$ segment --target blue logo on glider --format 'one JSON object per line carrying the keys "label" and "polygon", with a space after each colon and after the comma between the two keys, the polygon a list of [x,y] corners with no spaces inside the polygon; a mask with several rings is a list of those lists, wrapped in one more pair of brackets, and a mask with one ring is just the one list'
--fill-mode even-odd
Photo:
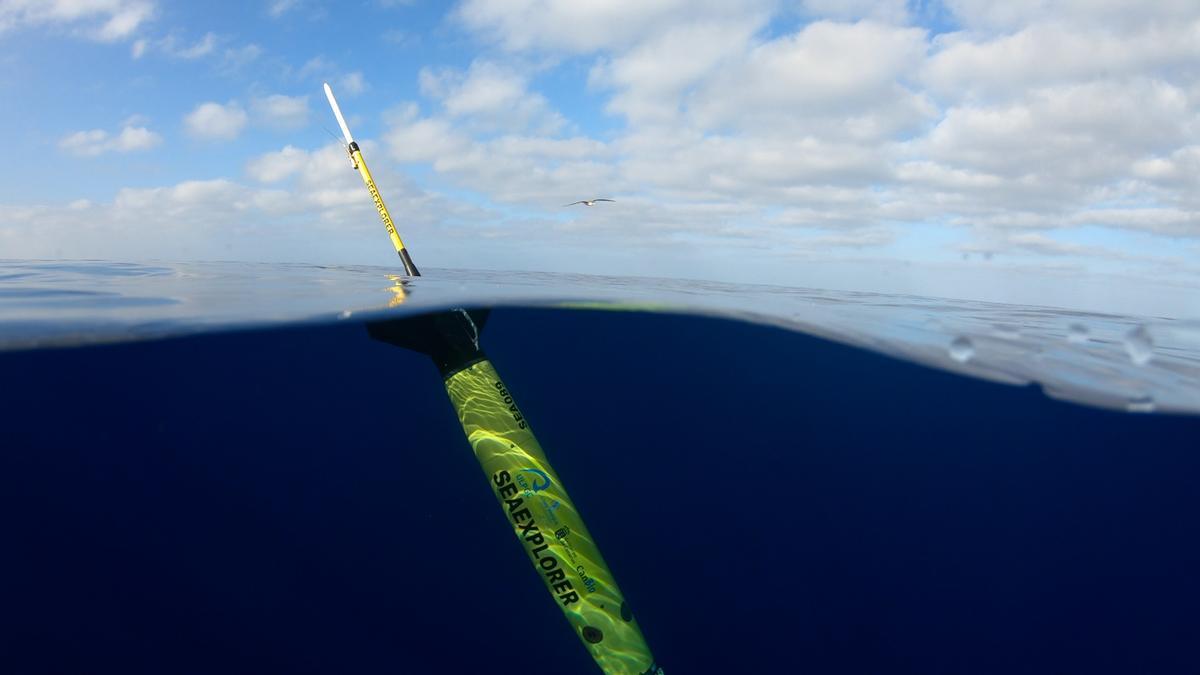
{"label": "blue logo on glider", "polygon": [[527,468],[518,471],[534,474],[535,477],[531,487],[533,492],[539,492],[547,489],[552,485],[552,481],[546,473],[538,469]]}

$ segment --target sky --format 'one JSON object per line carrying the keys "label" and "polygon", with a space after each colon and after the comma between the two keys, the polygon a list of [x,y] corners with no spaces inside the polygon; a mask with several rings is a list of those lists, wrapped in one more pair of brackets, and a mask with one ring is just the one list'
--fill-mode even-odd
{"label": "sky", "polygon": [[[1200,318],[1200,1],[1122,0],[459,0],[255,0],[203,3],[156,0],[0,0],[0,115],[6,149],[0,156],[0,259],[229,260],[396,266],[398,262],[364,187],[346,156],[321,86],[330,82],[417,266],[676,277],[947,296]],[[562,205],[595,196],[615,199],[592,207]]]}

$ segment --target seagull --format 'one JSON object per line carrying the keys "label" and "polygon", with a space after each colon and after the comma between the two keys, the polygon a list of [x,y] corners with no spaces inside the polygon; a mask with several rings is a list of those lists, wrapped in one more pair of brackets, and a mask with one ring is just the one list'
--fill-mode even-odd
{"label": "seagull", "polygon": [[589,207],[593,206],[597,202],[615,202],[615,200],[606,198],[594,198],[596,199],[578,201],[562,206],[567,207],[579,204],[582,204]]}

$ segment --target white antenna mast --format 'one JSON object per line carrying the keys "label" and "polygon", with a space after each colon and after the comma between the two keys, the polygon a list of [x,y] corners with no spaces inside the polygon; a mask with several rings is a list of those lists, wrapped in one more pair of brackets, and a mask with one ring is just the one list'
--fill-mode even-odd
{"label": "white antenna mast", "polygon": [[346,140],[348,145],[354,142],[350,132],[329,84],[324,82],[324,91]]}

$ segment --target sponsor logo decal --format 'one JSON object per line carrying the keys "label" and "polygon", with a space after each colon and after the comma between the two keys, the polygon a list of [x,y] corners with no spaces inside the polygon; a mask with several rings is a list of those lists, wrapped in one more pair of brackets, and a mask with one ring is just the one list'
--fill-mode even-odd
{"label": "sponsor logo decal", "polygon": [[494,473],[492,479],[497,496],[506,507],[511,522],[535,565],[544,576],[548,585],[564,607],[579,602],[580,598],[562,563],[556,554],[550,548],[551,543],[541,531],[533,512],[525,504],[526,497],[522,496],[520,488],[509,471],[503,470]]}
{"label": "sponsor logo decal", "polygon": [[[548,489],[552,484],[550,477],[543,471],[533,468],[526,468],[518,470],[518,473],[526,473],[533,474],[533,480],[530,489],[534,492],[539,492]],[[524,484],[520,475],[517,480],[519,484]]]}

